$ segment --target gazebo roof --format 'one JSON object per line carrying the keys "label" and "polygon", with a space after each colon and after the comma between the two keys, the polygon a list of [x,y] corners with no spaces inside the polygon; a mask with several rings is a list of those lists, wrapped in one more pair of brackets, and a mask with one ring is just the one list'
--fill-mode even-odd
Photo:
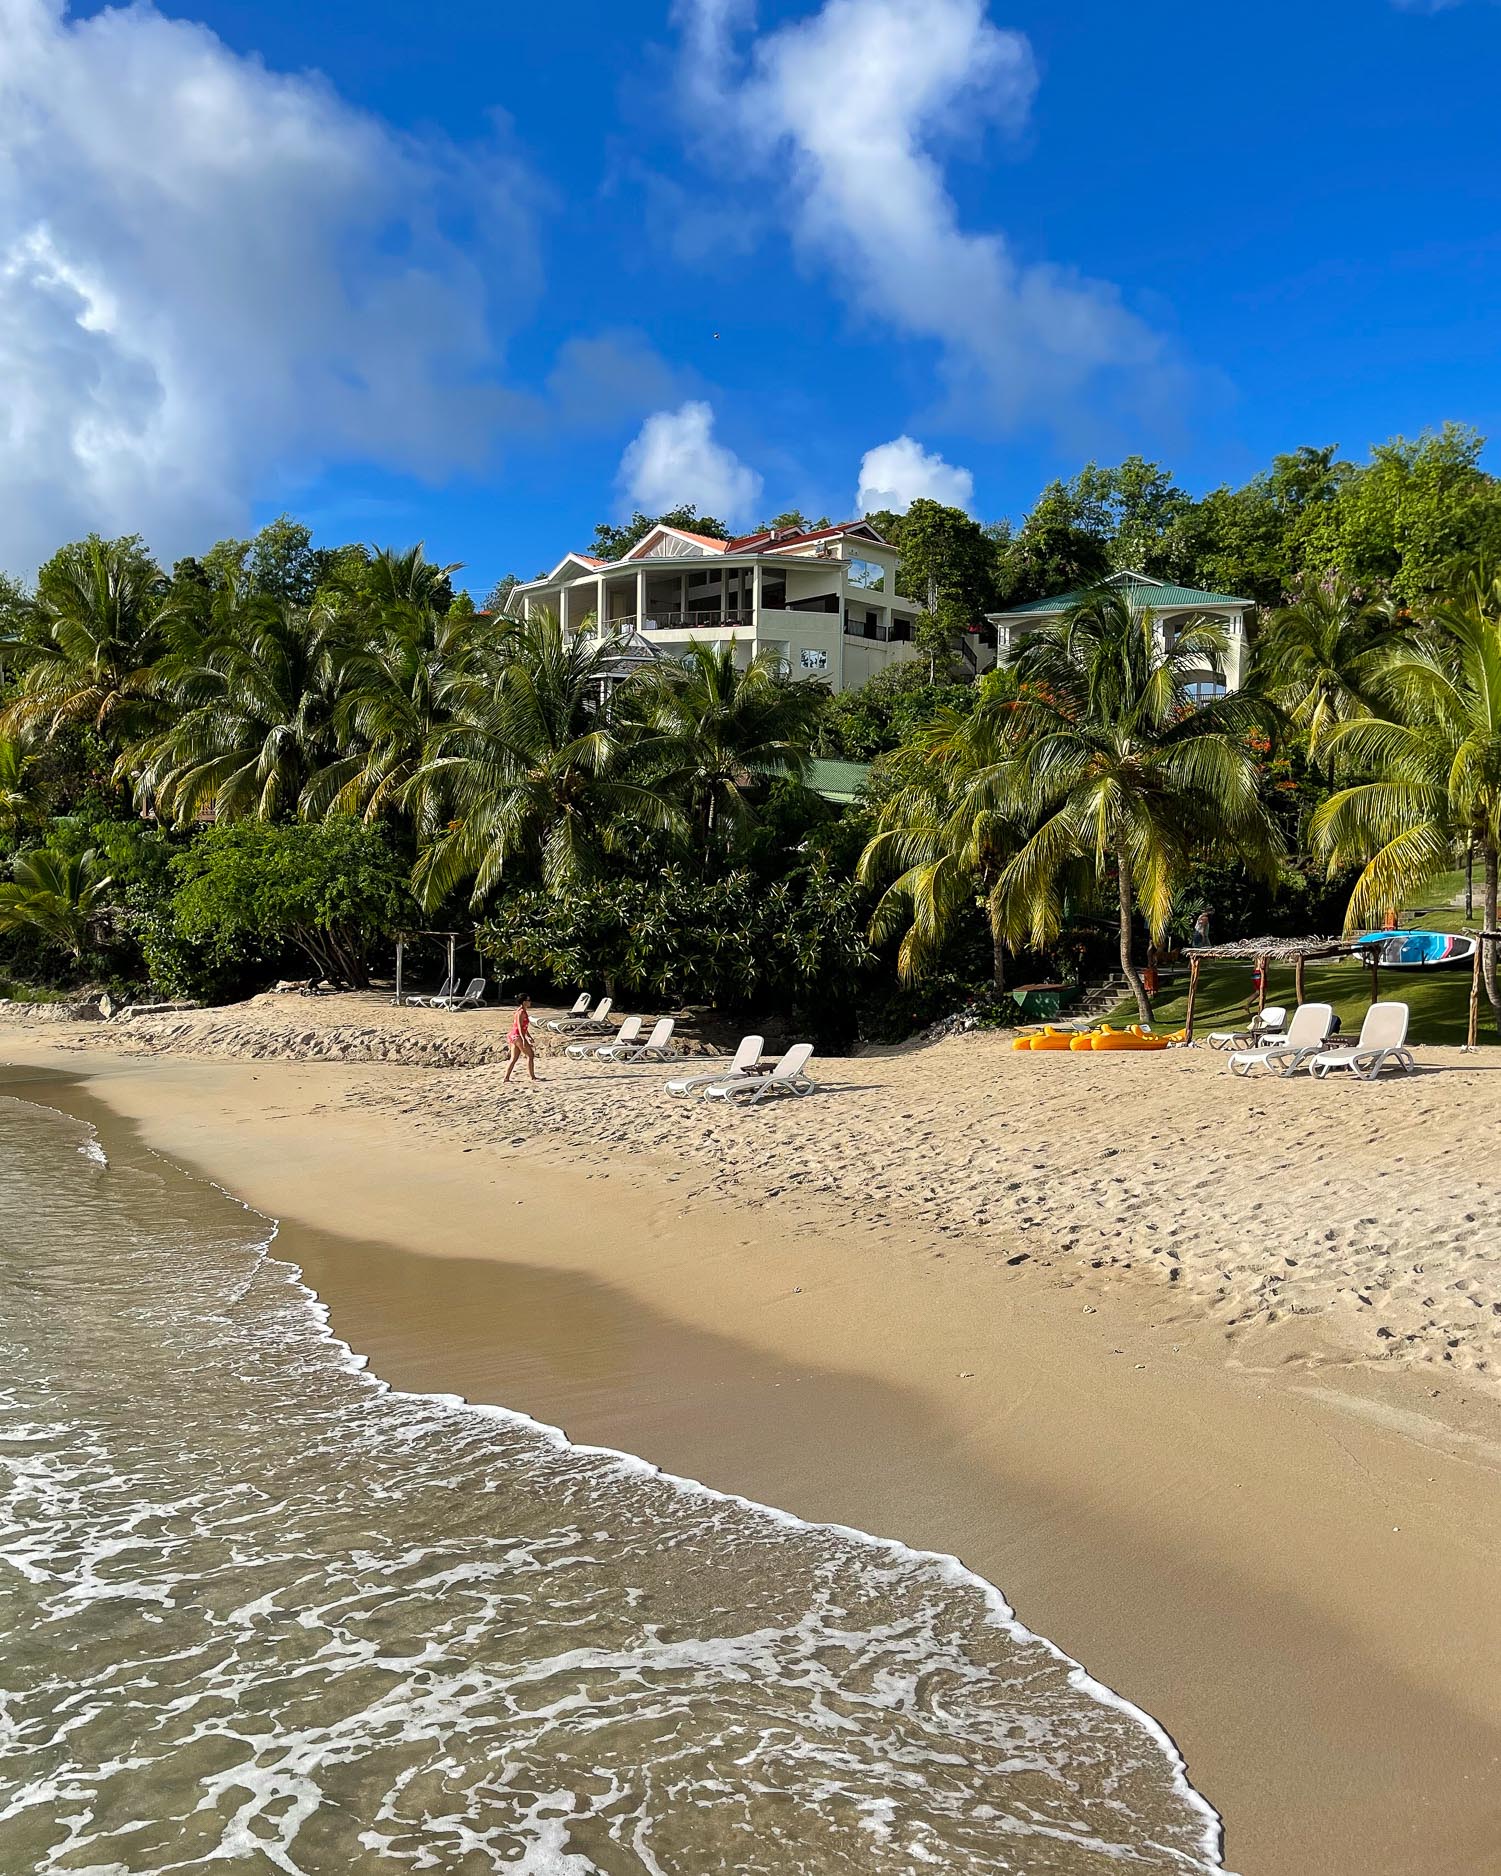
{"label": "gazebo roof", "polygon": [[1190,958],[1253,961],[1264,957],[1272,961],[1292,960],[1301,955],[1307,956],[1320,952],[1331,953],[1355,948],[1353,940],[1326,936],[1292,937],[1268,937],[1232,940],[1223,944],[1191,948],[1187,954]]}
{"label": "gazebo roof", "polygon": [[[1198,607],[1249,608],[1255,603],[1247,598],[1215,593],[1158,580],[1134,570],[1126,570],[1110,576],[1103,584],[1125,589],[1129,604],[1135,609],[1161,610]],[[1087,596],[1087,589],[1077,589],[1003,609],[988,616],[994,619],[1008,619],[1026,616],[1046,616],[1066,612]]]}

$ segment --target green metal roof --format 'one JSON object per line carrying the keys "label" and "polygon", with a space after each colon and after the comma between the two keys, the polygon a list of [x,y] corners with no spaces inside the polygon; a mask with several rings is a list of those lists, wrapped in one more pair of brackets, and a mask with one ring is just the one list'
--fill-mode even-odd
{"label": "green metal roof", "polygon": [[815,759],[810,762],[806,778],[806,785],[825,799],[837,805],[847,805],[853,802],[870,774],[870,764],[843,760]]}
{"label": "green metal roof", "polygon": [[[1112,575],[1105,584],[1126,588],[1130,604],[1135,608],[1164,609],[1202,607],[1250,607],[1254,602],[1241,597],[1213,593],[1172,583],[1161,582],[1132,571]],[[1002,609],[991,617],[1009,618],[1027,615],[1047,615],[1061,613],[1068,610],[1086,596],[1086,592],[1081,589]]]}

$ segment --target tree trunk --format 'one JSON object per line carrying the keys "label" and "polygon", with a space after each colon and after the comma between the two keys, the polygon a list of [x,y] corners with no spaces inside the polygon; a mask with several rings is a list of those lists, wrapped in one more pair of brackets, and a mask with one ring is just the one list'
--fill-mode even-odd
{"label": "tree trunk", "polygon": [[[1498,929],[1498,889],[1501,884],[1501,851],[1494,842],[1487,840],[1483,853],[1484,875],[1484,929],[1494,931]],[[1484,944],[1483,980],[1487,997],[1493,1010],[1501,1021],[1501,992],[1498,988],[1498,943]]]}
{"label": "tree trunk", "polygon": [[992,924],[992,971],[993,983],[997,992],[1003,992],[1005,988],[1005,948],[1003,939],[999,931]]}
{"label": "tree trunk", "polygon": [[1117,858],[1118,874],[1120,957],[1121,968],[1136,1001],[1141,1023],[1151,1023],[1153,1012],[1144,982],[1133,960],[1132,925],[1133,902],[1132,879],[1128,858],[1123,854]]}

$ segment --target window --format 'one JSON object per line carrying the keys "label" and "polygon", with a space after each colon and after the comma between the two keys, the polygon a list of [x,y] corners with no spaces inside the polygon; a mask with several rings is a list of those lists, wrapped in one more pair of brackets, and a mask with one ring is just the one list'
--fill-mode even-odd
{"label": "window", "polygon": [[885,568],[879,564],[865,559],[853,558],[847,564],[849,585],[870,589],[878,589],[882,587],[885,575]]}
{"label": "window", "polygon": [[827,672],[829,665],[829,657],[827,651],[817,648],[801,647],[799,657],[801,670],[812,672]]}
{"label": "window", "polygon": [[1189,700],[1196,705],[1224,697],[1227,693],[1227,686],[1222,680],[1206,676],[1188,682],[1185,688]]}
{"label": "window", "polygon": [[763,609],[781,610],[786,608],[786,576],[784,572],[776,573],[765,571],[762,577],[762,601]]}

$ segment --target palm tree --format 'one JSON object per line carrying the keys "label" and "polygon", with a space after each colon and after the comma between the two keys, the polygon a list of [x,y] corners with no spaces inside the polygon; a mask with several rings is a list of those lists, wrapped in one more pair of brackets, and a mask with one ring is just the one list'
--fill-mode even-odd
{"label": "palm tree", "polygon": [[436,609],[427,602],[402,600],[385,605],[368,637],[350,638],[338,644],[332,658],[332,726],[338,753],[312,778],[301,800],[305,814],[354,813],[372,821],[408,809],[420,828],[431,828],[430,803],[412,786],[435,735],[447,721],[459,689],[474,672],[483,649],[474,618]]}
{"label": "palm tree", "polygon": [[659,668],[644,681],[636,697],[646,723],[664,744],[664,766],[654,779],[659,789],[684,802],[692,824],[701,829],[705,852],[711,850],[719,833],[729,832],[752,813],[748,790],[778,775],[800,779],[806,774],[823,691],[817,683],[784,679],[774,654],[762,653],[744,670],[737,664],[734,646],[716,647],[693,641],[680,663]]}
{"label": "palm tree", "polygon": [[[1372,712],[1341,725],[1334,733],[1335,747],[1363,778],[1335,793],[1316,810],[1312,825],[1315,839],[1331,870],[1362,864],[1347,913],[1347,930],[1370,922],[1446,869],[1472,844],[1483,863],[1485,929],[1497,930],[1501,842],[1501,579],[1476,575],[1458,597],[1435,608],[1416,636],[1396,649],[1382,671]],[[1501,1011],[1495,946],[1485,947],[1484,982],[1491,1005]]]}
{"label": "palm tree", "polygon": [[454,678],[443,694],[452,719],[433,733],[420,767],[405,790],[405,800],[432,789],[451,804],[454,819],[423,850],[414,869],[413,884],[423,905],[435,905],[463,880],[472,880],[472,904],[481,904],[508,865],[533,865],[550,888],[595,876],[604,855],[618,847],[625,824],[658,829],[676,826],[682,818],[661,790],[641,780],[630,725],[612,726],[604,702],[618,676],[612,648],[564,631],[555,615],[539,611],[506,631],[488,668]]}
{"label": "palm tree", "polygon": [[28,776],[37,759],[26,752],[22,743],[12,738],[0,737],[0,832],[13,833],[36,810],[37,804],[28,782]]}
{"label": "palm tree", "polygon": [[150,671],[149,688],[175,712],[166,727],[124,752],[116,773],[133,778],[138,796],[163,818],[185,826],[207,811],[226,821],[252,816],[270,821],[293,813],[312,772],[331,748],[328,647],[323,633],[301,609],[229,581],[216,592],[206,633],[188,621],[167,621],[171,647]]}
{"label": "palm tree", "polygon": [[1170,649],[1159,641],[1150,615],[1133,611],[1118,588],[1096,589],[1030,639],[1018,662],[1022,693],[1011,718],[1016,752],[1002,800],[1032,829],[994,888],[998,918],[1013,939],[1042,947],[1061,930],[1064,883],[1072,866],[1083,860],[1100,880],[1115,873],[1121,967],[1145,1022],[1152,1008],[1133,956],[1132,921],[1138,907],[1154,940],[1164,939],[1177,888],[1195,853],[1212,845],[1270,871],[1279,842],[1258,791],[1257,767],[1247,734],[1267,721],[1267,706],[1252,695],[1232,694],[1195,705],[1187,687],[1206,667],[1219,671],[1226,649],[1221,629],[1204,621],[1179,630]]}
{"label": "palm tree", "polygon": [[145,674],[158,648],[156,625],[163,576],[134,536],[109,542],[94,536],[63,549],[41,570],[35,604],[36,634],[10,647],[18,672],[14,695],[0,715],[0,735],[37,730],[50,735],[75,725],[121,739],[140,729],[150,716],[145,697]]}
{"label": "palm tree", "polygon": [[65,950],[77,965],[90,943],[105,930],[117,911],[105,897],[114,881],[102,871],[105,861],[95,849],[68,857],[46,847],[17,855],[12,865],[13,880],[0,885],[0,931],[27,929]]}
{"label": "palm tree", "polygon": [[377,605],[431,605],[445,610],[451,594],[450,576],[462,568],[463,563],[437,564],[426,560],[423,542],[401,552],[391,548],[380,549],[360,572],[360,586]]}
{"label": "palm tree", "polygon": [[940,712],[921,733],[904,760],[907,778],[879,808],[876,831],[858,861],[857,877],[862,883],[889,880],[870,920],[870,940],[879,945],[902,931],[897,962],[901,981],[911,984],[927,974],[967,908],[980,901],[991,925],[993,983],[1003,988],[1006,935],[996,890],[1007,861],[1020,845],[1022,834],[1011,811],[1007,792],[1014,753],[1010,739],[1011,704],[984,702],[968,717],[951,710]]}
{"label": "palm tree", "polygon": [[1325,754],[1337,725],[1370,714],[1377,681],[1385,660],[1404,637],[1410,623],[1389,598],[1367,596],[1341,575],[1306,579],[1290,604],[1275,612],[1262,642],[1261,658],[1269,691],[1304,738],[1311,763]]}

